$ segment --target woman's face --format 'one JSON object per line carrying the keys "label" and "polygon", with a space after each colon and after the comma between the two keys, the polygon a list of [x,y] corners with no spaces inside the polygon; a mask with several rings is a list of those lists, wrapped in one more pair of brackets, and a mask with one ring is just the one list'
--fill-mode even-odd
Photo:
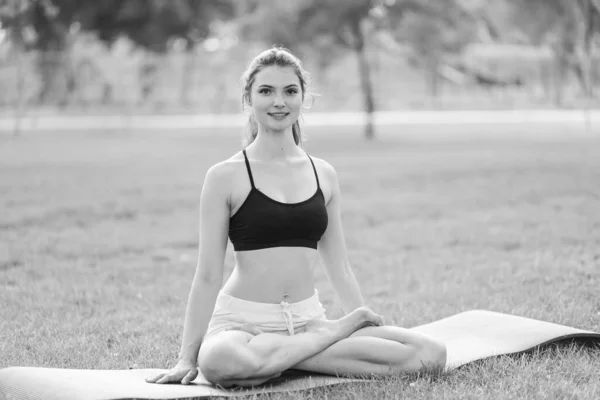
{"label": "woman's face", "polygon": [[303,101],[302,91],[299,78],[291,67],[283,67],[271,66],[265,68],[257,73],[251,88],[250,95],[250,104],[257,122],[268,130],[277,131],[283,131],[290,127],[297,121]]}

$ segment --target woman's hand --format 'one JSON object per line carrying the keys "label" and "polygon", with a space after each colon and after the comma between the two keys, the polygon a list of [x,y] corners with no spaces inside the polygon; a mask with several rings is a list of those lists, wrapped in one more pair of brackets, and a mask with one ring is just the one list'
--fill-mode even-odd
{"label": "woman's hand", "polygon": [[163,384],[168,383],[179,383],[186,385],[195,379],[198,375],[198,369],[196,363],[193,363],[185,361],[179,361],[175,366],[168,371],[160,374],[152,378],[146,380],[146,382],[151,383]]}

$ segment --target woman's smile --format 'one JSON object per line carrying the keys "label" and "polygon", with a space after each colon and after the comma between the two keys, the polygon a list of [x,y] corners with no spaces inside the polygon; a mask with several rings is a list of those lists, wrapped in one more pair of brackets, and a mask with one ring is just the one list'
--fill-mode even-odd
{"label": "woman's smile", "polygon": [[276,112],[274,113],[268,113],[268,115],[277,120],[282,120],[286,118],[289,114],[290,113],[284,112]]}

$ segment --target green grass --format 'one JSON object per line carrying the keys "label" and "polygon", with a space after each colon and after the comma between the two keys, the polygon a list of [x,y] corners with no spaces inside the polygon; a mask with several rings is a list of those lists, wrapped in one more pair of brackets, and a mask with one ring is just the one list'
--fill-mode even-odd
{"label": "green grass", "polygon": [[[484,139],[490,128],[465,126],[469,139],[421,140],[421,133],[444,133],[444,127],[397,128],[399,135],[385,134],[377,141],[365,144],[357,129],[312,130],[307,148],[313,155],[327,159],[338,171],[344,196],[343,219],[350,258],[368,304],[400,326],[410,327],[471,309],[490,309],[600,332],[600,139],[552,139],[561,127],[548,129],[549,140]],[[186,301],[196,262],[198,202],[203,177],[208,167],[239,149],[239,139],[233,131],[217,130],[213,132],[50,133],[0,138],[0,367],[25,366],[108,369],[163,368],[171,365],[178,351]],[[528,356],[494,358],[436,377],[412,375],[259,398],[599,398],[600,352],[577,346],[563,346]],[[342,315],[323,270],[318,271],[316,283],[330,318]],[[234,264],[230,245],[226,256],[226,274]]]}

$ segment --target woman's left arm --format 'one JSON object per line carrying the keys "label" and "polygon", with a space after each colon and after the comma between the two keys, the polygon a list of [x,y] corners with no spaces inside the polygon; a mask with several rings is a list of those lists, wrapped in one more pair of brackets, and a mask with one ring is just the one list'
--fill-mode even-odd
{"label": "woman's left arm", "polygon": [[336,171],[332,166],[327,163],[323,162],[326,167],[322,169],[325,173],[331,193],[330,199],[327,204],[328,220],[328,226],[318,245],[318,251],[326,270],[328,277],[339,297],[342,304],[343,309],[346,314],[357,308],[366,305],[362,296],[361,291],[348,259],[341,218],[341,193]]}

